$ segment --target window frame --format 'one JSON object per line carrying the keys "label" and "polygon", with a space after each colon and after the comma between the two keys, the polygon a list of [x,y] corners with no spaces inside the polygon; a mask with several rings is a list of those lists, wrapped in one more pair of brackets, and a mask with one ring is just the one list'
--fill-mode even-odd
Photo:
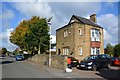
{"label": "window frame", "polygon": [[100,41],[100,30],[96,29],[95,30],[94,28],[90,30],[91,34],[91,41]]}
{"label": "window frame", "polygon": [[79,49],[79,54],[80,56],[84,54],[83,53],[82,47],[80,48]]}

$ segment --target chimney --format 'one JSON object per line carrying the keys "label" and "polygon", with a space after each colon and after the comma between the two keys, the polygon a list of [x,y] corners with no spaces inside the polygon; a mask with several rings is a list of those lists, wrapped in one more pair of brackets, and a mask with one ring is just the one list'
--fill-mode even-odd
{"label": "chimney", "polygon": [[90,14],[90,20],[91,20],[96,23],[97,22],[96,18],[96,14],[92,14],[91,16]]}

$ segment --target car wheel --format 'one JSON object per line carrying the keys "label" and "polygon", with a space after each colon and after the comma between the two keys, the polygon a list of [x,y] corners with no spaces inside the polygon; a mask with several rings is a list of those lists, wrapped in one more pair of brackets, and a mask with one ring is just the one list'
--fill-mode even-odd
{"label": "car wheel", "polygon": [[93,71],[97,71],[97,66],[95,65],[93,65],[92,68]]}
{"label": "car wheel", "polygon": [[107,64],[107,68],[110,69],[111,65],[109,64]]}

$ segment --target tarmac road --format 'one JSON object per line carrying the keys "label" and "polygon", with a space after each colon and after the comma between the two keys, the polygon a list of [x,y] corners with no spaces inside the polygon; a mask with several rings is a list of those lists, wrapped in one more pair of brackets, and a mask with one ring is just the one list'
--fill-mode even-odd
{"label": "tarmac road", "polygon": [[[108,70],[104,69],[98,71],[84,70],[79,70],[75,68],[73,68],[73,72],[71,73],[66,73],[62,71],[64,70],[60,70],[55,68],[46,67],[48,66],[41,67],[39,63],[39,65],[33,62],[29,61],[25,60],[27,61],[15,61],[14,58],[7,57],[3,58],[2,57],[2,62],[0,57],[0,60],[1,64],[0,65],[1,66],[2,63],[2,78],[68,78],[64,80],[79,80],[84,78],[85,80],[85,78],[93,80],[94,77],[94,80],[100,79],[105,80],[109,80],[110,78],[114,78],[110,80],[120,80],[120,71],[119,67],[116,67],[112,66],[111,69]],[[78,79],[75,79],[76,78]]]}
{"label": "tarmac road", "polygon": [[24,63],[23,61],[15,61],[14,58],[5,57],[7,58],[3,59],[2,64],[2,78],[54,78],[58,76],[55,76],[49,73],[48,72],[41,69],[41,70],[37,68],[36,67],[31,65],[31,64]]}
{"label": "tarmac road", "polygon": [[15,60],[14,58],[6,57],[2,59],[2,61],[0,65],[2,64],[2,78],[71,78],[82,77],[79,75],[77,75],[73,73],[65,73],[64,70],[54,69],[55,68],[44,67],[44,68],[39,66],[39,68],[34,64],[29,63],[29,61],[15,61]]}

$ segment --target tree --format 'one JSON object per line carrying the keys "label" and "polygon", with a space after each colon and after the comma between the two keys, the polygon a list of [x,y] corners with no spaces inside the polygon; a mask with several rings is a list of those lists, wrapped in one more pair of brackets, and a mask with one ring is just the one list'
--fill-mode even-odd
{"label": "tree", "polygon": [[7,49],[5,48],[3,48],[0,50],[1,54],[6,54],[7,53]]}
{"label": "tree", "polygon": [[28,32],[29,28],[27,25],[27,21],[25,20],[24,20],[21,22],[20,23],[16,28],[11,34],[10,38],[10,42],[15,44],[16,45],[17,45],[21,48],[23,48],[27,45],[25,45],[23,40],[25,36],[27,30]]}
{"label": "tree", "polygon": [[116,44],[118,45],[115,45],[114,50],[114,56],[119,57],[120,55],[120,44]]}
{"label": "tree", "polygon": [[108,43],[105,49],[105,53],[110,55],[111,57],[114,53],[114,47],[109,43]]}
{"label": "tree", "polygon": [[10,37],[10,41],[15,44],[19,46],[22,50],[27,50],[31,52],[36,51],[36,50],[42,53],[43,53],[47,50],[49,49],[49,39],[50,41],[49,37],[49,33],[48,35],[49,30],[49,26],[48,25],[47,20],[46,18],[42,18],[35,16],[34,16],[29,20],[24,20],[21,22],[20,23],[15,30],[15,31],[12,32]]}

